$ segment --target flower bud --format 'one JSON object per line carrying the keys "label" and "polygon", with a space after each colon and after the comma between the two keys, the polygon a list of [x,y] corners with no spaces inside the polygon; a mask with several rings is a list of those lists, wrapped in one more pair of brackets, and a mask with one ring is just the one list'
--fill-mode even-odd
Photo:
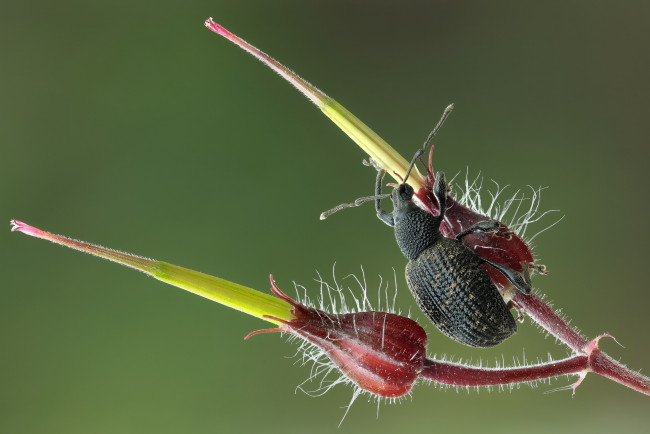
{"label": "flower bud", "polygon": [[384,397],[393,398],[403,396],[409,392],[423,368],[426,352],[427,336],[423,328],[411,319],[390,313],[374,311],[342,314],[334,314],[303,305],[290,298],[277,287],[271,277],[272,291],[275,295],[291,304],[295,318],[288,321],[272,318],[282,323],[279,328],[254,331],[245,338],[258,333],[271,332],[285,332],[297,336],[321,349],[343,374],[363,390]]}

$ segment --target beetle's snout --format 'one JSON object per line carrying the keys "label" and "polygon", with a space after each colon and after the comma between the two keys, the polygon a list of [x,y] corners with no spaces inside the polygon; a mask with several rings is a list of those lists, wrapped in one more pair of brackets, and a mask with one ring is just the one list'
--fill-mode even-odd
{"label": "beetle's snout", "polygon": [[405,183],[400,185],[393,191],[392,198],[395,203],[397,201],[401,203],[406,202],[410,202],[414,193],[414,189],[408,184]]}

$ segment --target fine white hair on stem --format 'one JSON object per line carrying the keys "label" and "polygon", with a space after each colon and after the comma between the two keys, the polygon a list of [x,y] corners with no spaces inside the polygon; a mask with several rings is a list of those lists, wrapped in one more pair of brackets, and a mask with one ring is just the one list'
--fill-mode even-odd
{"label": "fine white hair on stem", "polygon": [[[541,211],[540,207],[542,193],[547,187],[536,187],[529,186],[523,189],[516,189],[506,200],[502,199],[510,185],[500,186],[496,181],[491,180],[493,187],[487,190],[488,200],[485,207],[484,179],[480,172],[474,177],[470,177],[469,169],[466,169],[465,178],[461,185],[461,191],[457,200],[461,204],[479,213],[501,222],[529,244],[540,234],[554,226],[562,220],[563,215],[530,236],[527,233],[530,225],[537,223],[549,215],[560,211],[556,210]],[[458,178],[458,174],[452,178],[451,183]]]}
{"label": "fine white hair on stem", "polygon": [[[454,356],[449,356],[445,354],[435,354],[429,358],[439,361],[464,367],[479,368],[486,370],[501,370],[527,368],[546,364],[553,361],[551,354],[548,354],[548,360],[544,360],[538,357],[535,361],[527,361],[524,351],[520,360],[518,356],[513,356],[513,364],[510,366],[506,365],[505,358],[502,354],[500,359],[495,359],[492,367],[481,359],[477,361],[465,361],[461,358],[456,359]],[[536,388],[541,384],[548,385],[552,384],[553,380],[564,375],[568,379],[570,375],[581,375],[577,373],[575,374],[561,374],[555,377],[543,378],[527,381],[522,381],[505,384],[490,385],[482,386],[460,386],[444,384],[425,379],[427,383],[439,389],[446,390],[452,388],[458,393],[462,391],[469,393],[473,391],[478,393],[482,389],[489,392],[496,391],[501,392],[506,390],[511,392],[515,389],[520,389],[522,384],[526,385],[532,388]],[[565,389],[573,389],[571,385]]]}
{"label": "fine white hair on stem", "polygon": [[[554,309],[552,300],[549,300],[547,296],[543,294],[538,291],[534,291],[534,294],[540,298],[549,308],[553,309],[556,315],[570,327],[575,333],[579,335],[582,339],[587,340],[587,338],[577,326],[571,325],[571,321],[572,322],[562,310],[563,309]],[[531,324],[535,325],[538,330],[544,334],[544,338],[554,337],[555,343],[559,343],[561,342],[558,338],[553,336],[550,332],[536,321],[531,321]],[[549,361],[551,360],[549,353]]]}

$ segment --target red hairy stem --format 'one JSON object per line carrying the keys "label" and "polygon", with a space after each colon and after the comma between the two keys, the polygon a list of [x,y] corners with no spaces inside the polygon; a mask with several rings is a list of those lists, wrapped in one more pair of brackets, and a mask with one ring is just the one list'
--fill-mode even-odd
{"label": "red hairy stem", "polygon": [[566,359],[526,367],[508,368],[485,368],[465,366],[457,364],[426,359],[421,373],[421,377],[443,384],[458,386],[481,386],[504,385],[555,377],[560,375],[581,373],[587,369],[589,356],[585,355],[577,355]]}
{"label": "red hairy stem", "polygon": [[[420,376],[437,383],[455,386],[470,387],[505,385],[556,377],[561,375],[576,374],[580,375],[579,380],[571,387],[575,390],[582,381],[588,372],[594,372],[646,395],[650,395],[650,379],[621,365],[596,348],[593,348],[590,354],[580,354],[558,361],[553,361],[524,367],[510,368],[485,368],[466,366],[452,363],[426,359]],[[595,341],[587,346],[595,345]]]}
{"label": "red hairy stem", "polygon": [[590,356],[590,367],[592,371],[641,393],[646,395],[650,395],[650,378],[644,376],[631,370],[615,361],[611,357],[595,348]]}
{"label": "red hairy stem", "polygon": [[511,300],[534,321],[537,323],[552,335],[578,353],[585,353],[589,342],[564,321],[552,308],[537,296],[533,294],[526,295],[517,291]]}
{"label": "red hairy stem", "polygon": [[576,353],[589,356],[589,364],[583,369],[594,372],[639,392],[650,395],[650,379],[618,363],[605,353],[597,349],[597,343],[600,337],[590,342],[584,338],[569,325],[542,300],[534,294],[526,295],[517,292],[511,300],[534,321],[556,338],[568,346]]}

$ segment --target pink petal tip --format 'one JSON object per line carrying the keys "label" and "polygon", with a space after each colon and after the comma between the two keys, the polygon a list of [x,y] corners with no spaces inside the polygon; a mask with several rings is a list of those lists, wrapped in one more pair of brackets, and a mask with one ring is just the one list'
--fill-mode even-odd
{"label": "pink petal tip", "polygon": [[11,226],[12,224],[11,231],[22,231],[25,226],[27,226],[26,224],[20,221],[13,219],[11,220],[10,221]]}
{"label": "pink petal tip", "polygon": [[205,26],[212,31],[218,34],[223,35],[227,33],[227,31],[222,26],[215,22],[212,18],[208,18],[205,22]]}
{"label": "pink petal tip", "polygon": [[9,221],[12,226],[10,231],[16,231],[24,233],[28,235],[34,236],[38,236],[43,232],[38,229],[20,221],[13,219]]}

